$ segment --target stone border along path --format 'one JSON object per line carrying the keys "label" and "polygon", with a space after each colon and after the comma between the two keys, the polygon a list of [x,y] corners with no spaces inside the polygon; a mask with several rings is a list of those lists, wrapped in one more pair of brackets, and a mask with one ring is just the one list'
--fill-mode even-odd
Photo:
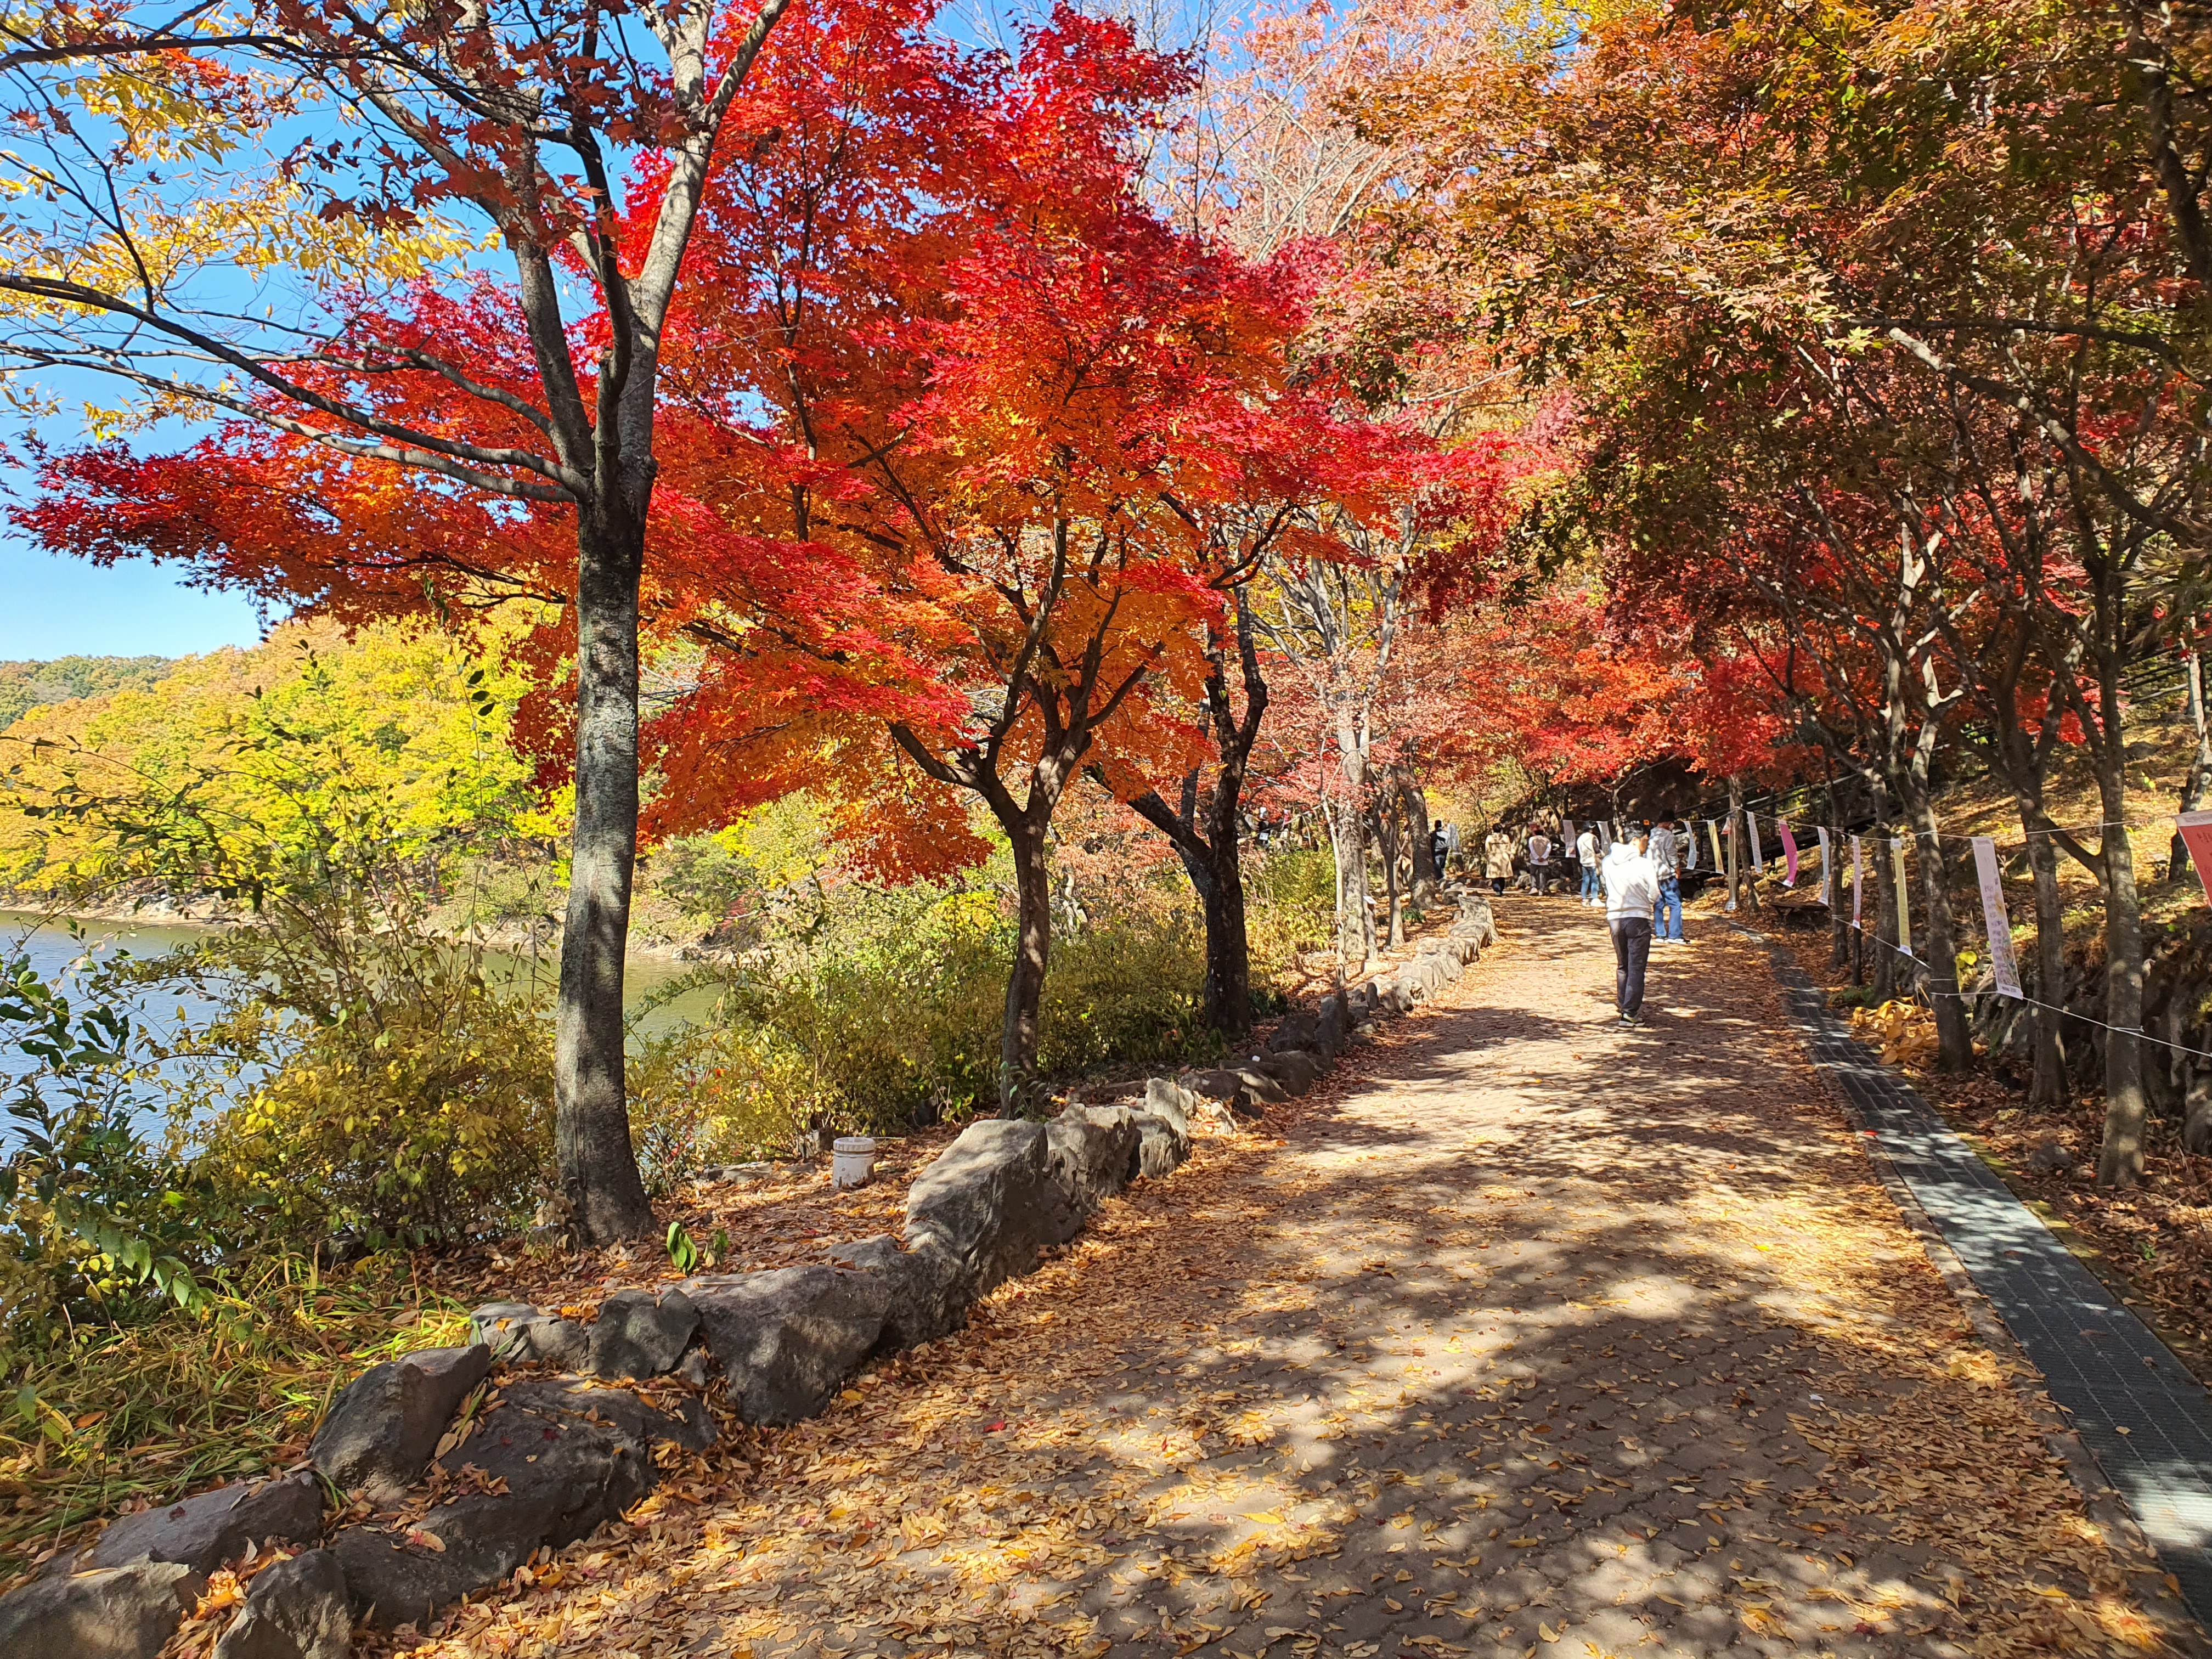
{"label": "stone border along path", "polygon": [[616,1528],[544,1564],[545,1577],[459,1609],[415,1658],[745,1652],[756,1659],[1985,1659],[2195,1650],[2196,1633],[2131,1530],[2098,1525],[2054,1446],[2043,1396],[1970,1323],[1790,1024],[1765,951],[1717,925],[1656,962],[1648,1030],[1616,1030],[1604,930],[1570,901],[1506,901],[1510,950],[1361,1046],[1328,1085],[1243,1137],[1204,1140],[1175,1182],[1139,1182],[1109,1201],[1066,1252],[986,1297],[968,1328],[866,1371],[822,1414],[667,1485]]}
{"label": "stone border along path", "polygon": [[1854,1037],[1808,975],[1776,941],[1737,923],[1770,950],[1788,1008],[1811,1057],[1839,1086],[1901,1181],[2028,1359],[2156,1553],[2199,1624],[2212,1632],[2212,1396],[2154,1333],[2070,1252],[1922,1097]]}

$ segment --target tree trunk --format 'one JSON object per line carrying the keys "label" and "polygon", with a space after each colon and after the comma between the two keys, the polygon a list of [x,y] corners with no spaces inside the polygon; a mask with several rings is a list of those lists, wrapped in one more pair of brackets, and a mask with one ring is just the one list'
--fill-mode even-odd
{"label": "tree trunk", "polygon": [[2117,712],[2110,720],[2096,766],[2106,827],[2100,846],[2106,956],[2106,1037],[2105,1080],[2107,1104],[2097,1176],[2100,1188],[2129,1187],[2139,1182],[2143,1170],[2143,1134],[2147,1114],[2139,1037],[2143,1003],[2143,973],[2141,915],[2125,818],[2124,754]]}
{"label": "tree trunk", "polygon": [[2041,814],[2023,800],[2021,816],[2033,886],[2038,938],[2039,1001],[2052,1006],[2034,1009],[2034,1069],[2027,1103],[2033,1107],[2051,1110],[2063,1108],[2071,1097],[2063,1036],[2063,1017],[2057,1011],[2065,1002],[2065,969],[2063,907],[2057,876],[2057,850],[2049,836],[2037,831],[2035,823]]}
{"label": "tree trunk", "polygon": [[1382,874],[1388,917],[1388,945],[1394,949],[1404,944],[1402,885],[1400,878],[1399,826],[1390,809],[1394,792],[1386,792],[1375,807],[1374,823]]}
{"label": "tree trunk", "polygon": [[[2183,790],[2179,811],[2185,813],[2202,810],[2208,790],[2212,788],[2212,722],[2208,722],[2204,699],[2201,655],[2193,642],[2186,653],[2187,682],[2187,710],[2197,740],[2195,756]],[[2180,880],[2189,872],[2191,860],[2185,843],[2178,830],[2171,840],[2169,879]]]}
{"label": "tree trunk", "polygon": [[1871,931],[1873,983],[1880,1000],[1887,1001],[1897,995],[1899,961],[1893,853],[1886,824],[1876,822],[1872,846],[1874,926]]}
{"label": "tree trunk", "polygon": [[1926,955],[1929,974],[1929,994],[1939,1042],[1938,1066],[1947,1073],[1963,1073],[1971,1069],[1973,1057],[1970,1027],[1957,979],[1957,927],[1941,845],[1940,828],[1924,776],[1914,776],[1907,800],[1921,866],[1921,886],[1926,910]]}
{"label": "tree trunk", "polygon": [[1326,802],[1324,805],[1334,866],[1338,954],[1346,972],[1359,973],[1374,953],[1374,922],[1368,908],[1367,854],[1364,814],[1352,803]]}
{"label": "tree trunk", "polygon": [[1007,824],[1016,877],[1018,932],[1006,993],[1000,1073],[1000,1106],[1002,1117],[1020,1117],[1033,1098],[1037,1062],[1041,1000],[1048,965],[1051,936],[1050,893],[1045,832],[1042,827],[1020,820]]}
{"label": "tree trunk", "polygon": [[1731,912],[1738,910],[1741,893],[1740,846],[1742,839],[1740,781],[1732,775],[1729,781],[1729,812],[1727,834],[1723,843],[1729,896],[1728,908]]}
{"label": "tree trunk", "polygon": [[1204,1018],[1209,1028],[1234,1039],[1250,1032],[1252,1015],[1249,941],[1241,874],[1241,854],[1233,819],[1225,828],[1218,823],[1218,814],[1209,843],[1212,855],[1210,889],[1203,896],[1206,936],[1206,975],[1204,998]]}
{"label": "tree trunk", "polygon": [[574,805],[571,878],[562,942],[556,1031],[556,1146],[560,1186],[571,1218],[595,1243],[642,1237],[652,1231],[653,1219],[632,1146],[626,1107],[623,1001],[626,947],[638,822],[638,599],[644,523],[602,505],[580,510]]}
{"label": "tree trunk", "polygon": [[1825,795],[1830,842],[1823,856],[1824,893],[1828,902],[1832,937],[1831,967],[1841,967],[1849,960],[1851,946],[1844,896],[1844,854],[1848,842],[1842,827],[1833,785],[1832,765],[1824,747]]}
{"label": "tree trunk", "polygon": [[1407,771],[1400,768],[1399,781],[1410,846],[1414,903],[1425,907],[1432,902],[1442,875],[1436,866],[1432,844],[1433,831],[1424,791]]}

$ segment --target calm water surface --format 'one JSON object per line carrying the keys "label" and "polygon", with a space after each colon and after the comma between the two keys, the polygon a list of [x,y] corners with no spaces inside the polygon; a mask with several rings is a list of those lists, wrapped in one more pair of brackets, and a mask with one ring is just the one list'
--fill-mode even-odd
{"label": "calm water surface", "polygon": [[[48,978],[68,970],[93,950],[104,955],[124,951],[140,957],[155,957],[204,937],[207,928],[188,924],[89,920],[81,922],[82,937],[35,914],[0,910],[0,946],[23,949],[34,969]],[[129,1012],[143,1027],[160,1034],[212,1015],[215,1006],[204,998],[179,994],[174,988],[152,988],[132,1003]],[[632,959],[626,972],[626,1001],[634,1008],[688,972],[686,966],[653,957]],[[641,1024],[641,1032],[654,1036],[703,1017],[711,1006],[714,994],[709,990],[690,993],[651,1012]],[[556,969],[550,956],[536,962],[506,953],[495,953],[489,966],[495,974],[543,973],[550,981]],[[0,1044],[0,1084],[35,1069],[38,1063],[10,1044]],[[0,1122],[0,1141],[6,1139],[6,1125]]]}

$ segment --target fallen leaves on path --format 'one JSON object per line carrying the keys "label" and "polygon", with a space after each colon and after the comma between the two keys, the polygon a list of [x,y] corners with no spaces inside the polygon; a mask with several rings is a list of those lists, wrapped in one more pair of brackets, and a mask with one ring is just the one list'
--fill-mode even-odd
{"label": "fallen leaves on path", "polygon": [[1671,953],[1656,977],[1649,1031],[1605,1031],[1603,935],[1530,904],[1507,915],[1518,939],[1252,1136],[1204,1140],[1185,1170],[1113,1200],[1075,1245],[988,1299],[967,1332],[879,1365],[821,1419],[771,1436],[743,1430],[607,1530],[406,1644],[449,1655],[1279,1654],[1390,1659],[1406,1654],[2045,1655],[2158,1652],[2155,1575],[2098,1532],[2002,1364],[1979,1346],[1790,1036],[1761,956],[1727,939]]}

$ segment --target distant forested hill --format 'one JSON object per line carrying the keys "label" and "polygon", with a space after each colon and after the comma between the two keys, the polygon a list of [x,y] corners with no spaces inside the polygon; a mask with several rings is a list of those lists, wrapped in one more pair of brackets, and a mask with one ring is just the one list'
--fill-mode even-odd
{"label": "distant forested hill", "polygon": [[159,657],[66,656],[49,660],[0,661],[0,729],[5,729],[33,707],[107,694],[121,689],[144,689],[155,684],[173,666],[173,659]]}

